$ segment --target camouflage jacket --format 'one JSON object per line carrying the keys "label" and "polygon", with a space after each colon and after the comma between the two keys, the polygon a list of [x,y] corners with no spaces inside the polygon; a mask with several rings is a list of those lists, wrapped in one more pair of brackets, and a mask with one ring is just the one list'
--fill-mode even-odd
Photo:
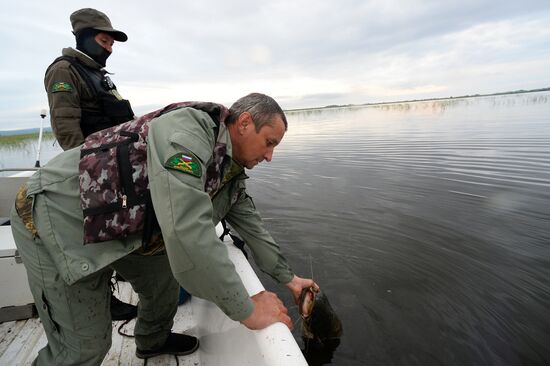
{"label": "camouflage jacket", "polygon": [[[253,311],[253,305],[224,247],[216,236],[215,225],[224,217],[246,242],[259,268],[281,283],[288,283],[292,278],[293,274],[278,246],[265,228],[246,187],[247,177],[243,169],[231,160],[232,148],[229,132],[221,129],[216,139],[216,124],[207,113],[193,108],[180,108],[154,118],[150,123],[147,135],[147,170],[152,201],[158,220],[172,271],[178,282],[192,294],[216,303],[233,320],[243,320]],[[37,231],[54,261],[62,279],[69,284],[101,269],[141,247],[141,234],[130,235],[125,238],[83,246],[83,221],[79,188],[79,173],[80,149],[71,149],[60,154],[51,160],[29,179],[27,197],[34,198],[33,217]],[[225,159],[232,164],[224,169],[224,178],[216,192],[206,193],[207,167],[211,164],[216,140],[226,144]],[[171,159],[183,153],[195,163],[193,170],[178,169],[177,163]]]}

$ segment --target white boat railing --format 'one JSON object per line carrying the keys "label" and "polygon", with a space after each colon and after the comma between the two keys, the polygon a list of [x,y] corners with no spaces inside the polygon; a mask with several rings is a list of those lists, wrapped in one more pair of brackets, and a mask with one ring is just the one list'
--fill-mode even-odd
{"label": "white boat railing", "polygon": [[[192,296],[191,303],[194,318],[197,322],[192,333],[200,337],[201,342],[200,353],[201,364],[214,365],[239,365],[300,366],[307,366],[307,363],[300,349],[288,327],[281,323],[276,323],[264,329],[255,331],[250,330],[239,323],[230,319],[214,304]],[[224,242],[227,248],[229,257],[232,261],[246,289],[251,296],[264,290],[263,286],[248,261],[240,250],[232,244],[232,240],[227,236]],[[216,229],[220,235],[223,230],[219,224]]]}

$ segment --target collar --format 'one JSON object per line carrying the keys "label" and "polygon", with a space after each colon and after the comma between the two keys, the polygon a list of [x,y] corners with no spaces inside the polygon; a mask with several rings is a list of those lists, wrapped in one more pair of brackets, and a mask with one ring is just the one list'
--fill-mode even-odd
{"label": "collar", "polygon": [[226,155],[230,158],[232,158],[232,144],[230,136],[229,130],[225,124],[224,122],[220,122],[220,124],[218,134],[217,141],[226,145]]}
{"label": "collar", "polygon": [[228,182],[232,179],[240,175],[244,175],[245,179],[247,177],[242,166],[233,160],[231,159],[229,167],[226,170],[223,178],[222,185],[226,184]]}
{"label": "collar", "polygon": [[77,49],[70,47],[66,48],[63,48],[62,53],[63,56],[68,56],[75,57],[87,66],[93,69],[101,70],[105,72],[105,73],[112,74],[112,73],[107,72],[103,67],[86,54]]}
{"label": "collar", "polygon": [[222,184],[223,185],[232,179],[242,174],[246,176],[244,167],[232,159],[232,144],[229,131],[225,123],[221,122],[218,134],[217,142],[226,144],[226,166],[224,170],[225,172],[223,177]]}

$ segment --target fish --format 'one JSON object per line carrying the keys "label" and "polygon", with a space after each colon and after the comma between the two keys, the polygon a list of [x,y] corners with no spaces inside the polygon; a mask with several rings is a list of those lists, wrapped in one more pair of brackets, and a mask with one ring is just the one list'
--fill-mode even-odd
{"label": "fish", "polygon": [[330,344],[339,343],[339,339],[343,333],[343,329],[341,321],[331,306],[325,293],[319,289],[315,289],[312,287],[302,289],[299,301],[299,311],[302,318],[302,338],[306,340],[322,344]]}

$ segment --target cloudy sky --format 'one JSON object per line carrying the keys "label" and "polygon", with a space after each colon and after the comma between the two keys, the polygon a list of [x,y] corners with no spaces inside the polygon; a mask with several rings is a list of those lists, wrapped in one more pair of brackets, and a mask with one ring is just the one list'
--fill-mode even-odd
{"label": "cloudy sky", "polygon": [[108,14],[114,26],[128,34],[128,42],[115,44],[113,54],[106,65],[121,94],[130,100],[137,115],[176,101],[193,100],[214,101],[229,105],[239,97],[255,90],[275,97],[285,109],[342,104],[390,101],[550,87],[550,0],[514,0],[324,0],[226,0],[88,1],[26,0],[5,2],[0,13],[2,48],[0,55],[0,130],[40,126],[40,109],[48,107],[42,79],[46,68],[60,53],[63,47],[74,46],[69,17],[74,10],[84,7],[93,7]]}

